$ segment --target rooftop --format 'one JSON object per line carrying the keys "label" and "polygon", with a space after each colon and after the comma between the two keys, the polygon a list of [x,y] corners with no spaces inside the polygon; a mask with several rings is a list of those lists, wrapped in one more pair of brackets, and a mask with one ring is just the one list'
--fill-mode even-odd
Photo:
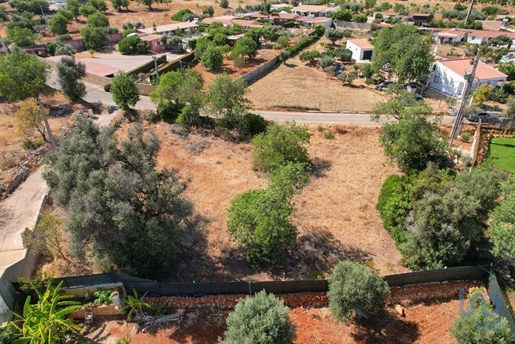
{"label": "rooftop", "polygon": [[[439,61],[439,63],[461,76],[468,74],[472,71],[472,66],[470,57],[465,59],[460,59],[443,61]],[[502,73],[486,64],[480,61],[479,62],[476,71],[475,75],[478,79],[482,80],[487,79],[504,79],[508,76],[506,74]]]}
{"label": "rooftop", "polygon": [[500,36],[505,35],[511,38],[515,38],[515,33],[508,32],[504,31],[493,31],[479,30],[475,30],[468,34],[471,36],[482,37],[492,38]]}
{"label": "rooftop", "polygon": [[347,41],[352,43],[362,49],[374,49],[374,46],[367,40],[369,39],[348,39]]}
{"label": "rooftop", "polygon": [[340,6],[332,7],[324,5],[300,5],[293,8],[292,9],[293,12],[325,12],[336,11],[340,9]]}
{"label": "rooftop", "polygon": [[156,26],[155,31],[153,27],[150,27],[142,29],[138,29],[137,31],[141,33],[150,34],[154,34],[155,32],[160,33],[169,31],[173,31],[177,29],[182,29],[180,30],[195,28],[199,26],[195,23],[191,22],[175,22],[168,24],[164,25]]}

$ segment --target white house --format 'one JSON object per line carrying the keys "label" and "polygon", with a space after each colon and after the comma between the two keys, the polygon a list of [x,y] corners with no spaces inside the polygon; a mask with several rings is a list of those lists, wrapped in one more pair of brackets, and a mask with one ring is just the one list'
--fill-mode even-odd
{"label": "white house", "polygon": [[477,44],[486,44],[492,38],[504,35],[507,36],[512,39],[514,46],[515,44],[515,33],[503,31],[492,31],[478,30],[474,30],[467,35],[467,41],[468,43]]}
{"label": "white house", "polygon": [[[468,58],[461,59],[438,61],[434,64],[434,68],[429,78],[428,82],[429,86],[435,89],[454,97],[461,98],[466,84],[466,78],[471,73],[473,66],[473,60]],[[486,84],[490,84],[494,87],[502,87],[507,79],[506,75],[480,61],[478,64],[471,90],[475,90],[479,86]]]}
{"label": "white house", "polygon": [[367,39],[348,39],[346,44],[346,48],[352,52],[352,59],[358,61],[367,60],[371,60],[373,55],[374,47]]}
{"label": "white house", "polygon": [[450,44],[463,41],[467,35],[468,33],[469,32],[463,30],[451,29],[452,30],[448,30],[440,31],[435,33],[435,40],[437,43],[444,44]]}

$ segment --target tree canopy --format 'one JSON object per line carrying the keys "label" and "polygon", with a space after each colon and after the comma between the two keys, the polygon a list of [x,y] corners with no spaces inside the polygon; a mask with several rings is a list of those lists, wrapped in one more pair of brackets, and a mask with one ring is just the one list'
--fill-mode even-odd
{"label": "tree canopy", "polygon": [[390,291],[387,282],[380,276],[375,271],[363,264],[359,264],[348,261],[342,261],[336,265],[332,274],[329,280],[329,289],[328,293],[329,301],[329,306],[335,319],[348,323],[355,310],[359,310],[363,312],[373,313],[384,307]]}
{"label": "tree canopy", "polygon": [[258,135],[252,140],[253,152],[253,164],[255,168],[266,172],[270,172],[277,168],[290,162],[307,163],[309,162],[308,152],[306,147],[309,143],[310,135],[306,126],[298,125],[294,122],[287,122],[283,124],[275,123],[269,126],[266,132]]}
{"label": "tree canopy", "polygon": [[491,223],[488,229],[489,237],[493,244],[492,252],[497,255],[503,254],[514,255],[515,253],[515,215],[514,211],[515,207],[515,177],[512,174],[502,185],[501,191],[502,201],[490,214],[491,219]]}
{"label": "tree canopy", "polygon": [[114,127],[99,128],[89,120],[78,118],[75,131],[62,142],[57,150],[48,157],[49,168],[44,172],[44,177],[54,194],[57,204],[68,207],[70,214],[64,227],[70,238],[71,251],[76,259],[83,260],[87,251],[91,254],[96,264],[105,270],[115,270],[148,278],[166,277],[176,265],[176,254],[182,238],[201,221],[195,216],[192,203],[182,196],[186,183],[179,178],[176,170],[156,170],[156,157],[160,147],[157,137],[151,133],[144,133],[143,128],[137,125],[130,130],[126,140],[118,141]]}
{"label": "tree canopy", "polygon": [[395,74],[401,83],[422,78],[428,75],[430,71],[430,67],[434,59],[430,52],[430,47],[428,42],[421,35],[417,27],[409,25],[397,24],[391,29],[385,29],[381,30],[376,38],[373,42],[374,46],[374,55],[372,60],[373,67],[377,70],[388,68]]}
{"label": "tree canopy", "polygon": [[231,201],[231,205],[229,209],[228,229],[235,238],[238,243],[244,247],[245,256],[253,265],[262,266],[269,263],[275,263],[283,256],[285,252],[292,248],[297,238],[297,229],[291,218],[296,210],[291,198],[308,183],[307,165],[291,163],[274,170],[268,189],[251,190],[240,195]]}
{"label": "tree canopy", "polygon": [[11,102],[25,99],[31,97],[37,97],[42,93],[46,86],[46,78],[49,72],[49,66],[44,63],[39,61],[36,57],[16,48],[11,54],[0,58],[0,96],[6,97]]}
{"label": "tree canopy", "polygon": [[65,96],[72,100],[82,97],[86,94],[86,88],[84,84],[80,79],[86,75],[85,69],[85,65],[83,63],[79,62],[76,63],[72,57],[63,57],[57,65],[58,81]]}
{"label": "tree canopy", "polygon": [[224,340],[219,339],[221,343],[228,344],[250,344],[254,343],[267,344],[291,344],[295,338],[295,327],[289,318],[289,310],[282,301],[278,299],[272,294],[267,295],[265,291],[261,291],[238,302],[233,312],[230,313],[227,318],[227,329]]}
{"label": "tree canopy", "polygon": [[94,27],[89,25],[81,29],[81,34],[83,41],[85,47],[89,50],[97,50],[101,48],[107,41],[107,37],[106,32],[104,27]]}
{"label": "tree canopy", "polygon": [[210,114],[214,115],[220,118],[225,118],[231,121],[249,109],[251,105],[250,101],[245,96],[247,90],[247,86],[244,80],[240,78],[233,80],[228,74],[224,73],[223,74],[216,76],[208,88],[206,98],[206,111]]}
{"label": "tree canopy", "polygon": [[135,84],[135,80],[129,75],[123,72],[121,72],[115,76],[111,85],[110,91],[112,94],[113,99],[117,105],[121,107],[123,110],[127,111],[138,102],[139,98],[139,93],[137,88]]}
{"label": "tree canopy", "polygon": [[423,116],[413,115],[406,115],[397,122],[384,123],[380,137],[380,141],[386,156],[395,161],[401,170],[405,172],[416,170],[420,171],[425,169],[428,163],[434,163],[442,166],[447,159],[447,149],[446,144],[441,138],[437,127]]}
{"label": "tree canopy", "polygon": [[491,305],[480,296],[478,298],[471,296],[470,309],[463,313],[455,320],[454,325],[450,330],[456,340],[456,344],[511,344],[515,342],[506,318],[500,316],[493,311]]}

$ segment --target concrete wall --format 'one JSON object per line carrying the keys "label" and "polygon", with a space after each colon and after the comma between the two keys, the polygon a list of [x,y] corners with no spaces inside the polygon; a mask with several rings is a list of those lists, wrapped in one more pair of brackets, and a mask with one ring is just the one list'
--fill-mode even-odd
{"label": "concrete wall", "polygon": [[155,85],[147,84],[136,83],[136,86],[140,95],[143,95],[148,96],[150,92],[154,91],[156,88],[156,86]]}
{"label": "concrete wall", "polygon": [[277,56],[262,65],[249,72],[242,76],[242,77],[247,83],[251,83],[258,80],[259,79],[264,76],[270,71],[274,68],[278,61],[279,56]]}

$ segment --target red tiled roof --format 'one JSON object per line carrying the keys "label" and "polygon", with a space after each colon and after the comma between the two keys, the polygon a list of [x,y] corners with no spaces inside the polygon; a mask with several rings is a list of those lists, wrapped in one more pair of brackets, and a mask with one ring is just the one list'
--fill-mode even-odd
{"label": "red tiled roof", "polygon": [[515,38],[515,33],[508,32],[502,31],[491,31],[479,30],[475,30],[468,34],[471,36],[483,37],[492,38],[500,36],[505,35],[511,38]]}
{"label": "red tiled roof", "polygon": [[370,49],[374,49],[374,46],[366,39],[354,39],[350,40],[349,38],[348,42],[350,42],[362,49],[366,49],[366,50]]}
{"label": "red tiled roof", "polygon": [[[469,58],[465,59],[460,59],[444,61],[439,61],[439,63],[458,74],[458,75],[463,76],[471,72],[473,66],[470,62],[472,59]],[[480,61],[478,64],[475,75],[479,80],[488,79],[504,79],[508,76],[506,74],[502,73],[486,64]]]}

